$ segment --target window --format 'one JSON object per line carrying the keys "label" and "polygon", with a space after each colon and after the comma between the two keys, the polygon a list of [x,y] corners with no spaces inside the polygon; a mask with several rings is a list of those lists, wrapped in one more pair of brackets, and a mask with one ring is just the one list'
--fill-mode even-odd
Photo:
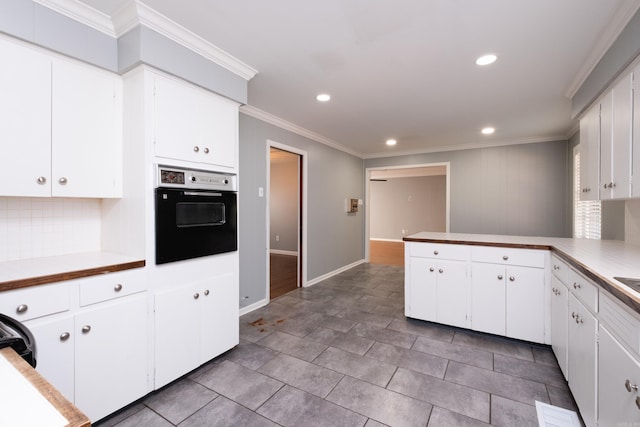
{"label": "window", "polygon": [[574,201],[573,238],[601,239],[601,201],[580,201],[581,190],[580,181],[580,157],[579,146],[574,148],[573,160],[574,172],[574,190],[573,188]]}

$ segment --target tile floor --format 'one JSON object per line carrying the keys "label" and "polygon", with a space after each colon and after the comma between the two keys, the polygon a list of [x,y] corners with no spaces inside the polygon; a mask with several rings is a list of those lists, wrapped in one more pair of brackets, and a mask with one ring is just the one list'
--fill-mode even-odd
{"label": "tile floor", "polygon": [[535,400],[574,410],[575,404],[550,348],[405,318],[403,310],[403,267],[364,264],[308,288],[294,290],[274,300],[267,306],[240,317],[240,346],[98,424],[103,427],[154,426],[383,426],[537,426]]}

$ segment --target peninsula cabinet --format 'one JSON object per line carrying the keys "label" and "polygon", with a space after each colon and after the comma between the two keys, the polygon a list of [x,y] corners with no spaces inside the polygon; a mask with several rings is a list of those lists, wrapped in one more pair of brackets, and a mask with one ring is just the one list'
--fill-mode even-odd
{"label": "peninsula cabinet", "polygon": [[564,284],[557,277],[553,276],[551,280],[551,296],[550,301],[551,307],[550,311],[551,315],[551,335],[550,339],[552,348],[554,352],[560,368],[565,378],[569,377],[567,367],[568,362],[567,358],[568,342],[568,290]]}
{"label": "peninsula cabinet", "polygon": [[539,343],[545,342],[545,261],[547,251],[520,249],[485,247],[472,247],[471,309],[471,329]]}
{"label": "peninsula cabinet", "polygon": [[233,168],[237,168],[237,158],[238,122],[239,107],[237,103],[184,81],[153,73],[154,85],[153,97],[155,118],[154,129],[155,155],[159,157]]}
{"label": "peninsula cabinet", "polygon": [[0,171],[0,196],[43,197],[51,196],[104,198],[121,196],[122,188],[122,84],[119,76],[88,65],[50,54],[25,44],[0,38],[0,54],[3,58],[3,66],[0,72],[0,109],[3,119],[0,125],[0,156],[12,160],[5,163]]}
{"label": "peninsula cabinet", "polygon": [[234,275],[230,273],[213,277],[185,285],[157,292],[155,296],[155,389],[165,385],[237,345],[239,338],[239,327],[237,321],[230,323],[230,320],[238,318],[237,285],[234,284]]}

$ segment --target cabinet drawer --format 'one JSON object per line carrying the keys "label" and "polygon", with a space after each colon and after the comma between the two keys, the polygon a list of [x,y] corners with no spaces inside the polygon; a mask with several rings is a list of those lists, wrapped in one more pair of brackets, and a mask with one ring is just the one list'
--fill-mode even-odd
{"label": "cabinet drawer", "polygon": [[143,268],[129,271],[111,273],[84,279],[79,284],[79,302],[80,306],[84,306],[128,295],[143,291],[147,289],[145,275]]}
{"label": "cabinet drawer", "polygon": [[569,273],[569,280],[567,284],[570,291],[580,299],[585,305],[589,309],[594,313],[598,313],[598,286],[574,270],[572,268]]}
{"label": "cabinet drawer", "polygon": [[431,243],[423,243],[409,242],[407,244],[410,256],[428,258],[455,260],[467,260],[469,257],[469,247],[464,245],[443,244]]}
{"label": "cabinet drawer", "polygon": [[599,300],[599,317],[602,324],[614,335],[634,352],[636,356],[640,353],[640,321],[637,316],[631,313],[624,307],[615,301],[614,297],[610,296],[605,292],[601,292]]}
{"label": "cabinet drawer", "polygon": [[472,261],[477,262],[492,263],[497,264],[514,265],[540,268],[544,268],[546,251],[539,250],[491,247],[472,247]]}
{"label": "cabinet drawer", "polygon": [[559,279],[563,284],[567,285],[569,280],[569,274],[570,268],[568,264],[553,253],[551,256],[551,268],[553,275]]}
{"label": "cabinet drawer", "polygon": [[0,312],[21,321],[23,321],[69,310],[70,306],[70,293],[68,283],[57,284],[38,286],[10,291],[0,293]]}

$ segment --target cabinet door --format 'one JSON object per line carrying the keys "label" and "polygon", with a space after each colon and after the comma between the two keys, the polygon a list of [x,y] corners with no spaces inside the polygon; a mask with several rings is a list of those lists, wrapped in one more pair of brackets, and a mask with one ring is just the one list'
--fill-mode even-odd
{"label": "cabinet door", "polygon": [[74,402],[74,362],[75,344],[74,319],[72,315],[50,316],[25,323],[36,339],[37,351],[36,370],[71,402]]}
{"label": "cabinet door", "polygon": [[600,104],[598,103],[591,108],[580,121],[580,170],[581,174],[580,178],[581,196],[581,200],[599,200],[600,142]]}
{"label": "cabinet door", "polygon": [[519,267],[511,266],[506,269],[506,336],[533,342],[544,343],[544,315],[545,311],[544,300],[544,270],[539,268]]}
{"label": "cabinet door", "polygon": [[0,196],[50,196],[51,154],[51,60],[26,47],[0,40],[0,56],[3,60],[0,69],[0,149],[0,156],[3,160],[0,170]]}
{"label": "cabinet door", "polygon": [[506,329],[506,311],[505,307],[506,299],[505,276],[505,267],[493,264],[472,263],[471,300],[471,325],[474,330],[501,335],[505,335]]}
{"label": "cabinet door", "polygon": [[640,394],[637,389],[640,384],[640,363],[624,349],[606,329],[600,326],[599,342],[598,373],[599,388],[602,392],[598,396],[598,422],[600,426],[637,425],[640,421]]}
{"label": "cabinet door", "polygon": [[596,389],[597,367],[597,345],[596,341],[597,327],[597,319],[571,294],[569,295],[568,338],[568,382],[574,398],[587,427],[596,426]]}
{"label": "cabinet door", "polygon": [[200,294],[201,324],[201,358],[200,363],[204,363],[229,350],[239,343],[239,320],[238,288],[233,274],[227,274],[203,281],[198,287]]}
{"label": "cabinet door", "polygon": [[613,145],[613,136],[612,132],[613,122],[613,95],[610,91],[603,98],[600,103],[600,177],[599,179],[600,187],[599,191],[601,200],[611,199],[613,186],[612,179],[613,157],[612,159]]}
{"label": "cabinet door", "polygon": [[551,298],[551,345],[559,365],[564,375],[565,379],[568,377],[567,366],[568,324],[569,320],[568,311],[568,290],[555,276],[552,277]]}
{"label": "cabinet door", "polygon": [[640,65],[633,71],[633,130],[632,134],[633,142],[632,153],[633,151],[632,168],[632,197],[640,197]]}
{"label": "cabinet door", "polygon": [[85,310],[76,315],[75,322],[76,343],[75,388],[75,404],[93,421],[100,419],[132,402],[148,393],[147,350],[147,295],[138,295],[108,303]]}
{"label": "cabinet door", "polygon": [[469,292],[466,266],[466,262],[446,261],[439,261],[437,268],[437,322],[460,327],[467,327],[468,293]]}
{"label": "cabinet door", "polygon": [[437,321],[436,313],[437,305],[437,295],[436,290],[437,278],[437,269],[436,262],[430,259],[413,257],[410,260],[410,273],[409,304],[407,308],[407,316],[421,320],[432,321]]}
{"label": "cabinet door", "polygon": [[237,145],[238,111],[237,104],[189,84],[175,81],[156,75],[155,82],[155,156],[188,161],[214,164],[231,167],[237,167]]}
{"label": "cabinet door", "polygon": [[200,296],[198,288],[190,285],[158,292],[155,296],[155,388],[159,388],[199,366],[200,356],[199,348],[200,344],[200,314],[198,302]]}
{"label": "cabinet door", "polygon": [[618,199],[630,197],[631,162],[632,136],[632,126],[633,122],[632,115],[633,102],[632,77],[630,73],[614,87],[612,92],[613,96],[612,105],[613,110],[612,125],[612,150],[611,154],[612,162],[612,176],[610,188],[612,199]]}
{"label": "cabinet door", "polygon": [[122,134],[121,81],[118,76],[86,66],[59,60],[54,62],[52,80],[52,195],[70,197],[121,197],[122,188]]}

